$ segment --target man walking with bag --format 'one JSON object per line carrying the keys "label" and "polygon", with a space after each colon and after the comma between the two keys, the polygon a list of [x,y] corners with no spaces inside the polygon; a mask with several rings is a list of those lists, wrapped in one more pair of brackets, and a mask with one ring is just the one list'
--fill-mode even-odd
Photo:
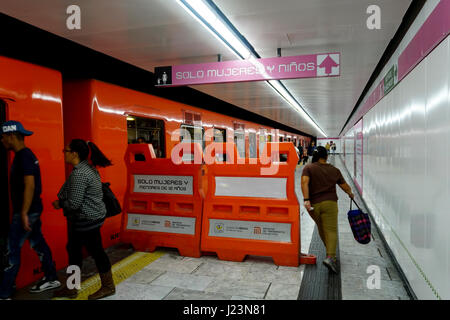
{"label": "man walking with bag", "polygon": [[320,237],[326,248],[327,257],[323,262],[327,268],[335,273],[338,273],[338,266],[336,256],[337,239],[338,209],[337,201],[336,184],[353,199],[354,197],[351,187],[345,181],[339,169],[327,163],[328,154],[326,148],[319,146],[315,152],[318,161],[305,166],[302,173],[301,184],[305,207],[317,226]]}

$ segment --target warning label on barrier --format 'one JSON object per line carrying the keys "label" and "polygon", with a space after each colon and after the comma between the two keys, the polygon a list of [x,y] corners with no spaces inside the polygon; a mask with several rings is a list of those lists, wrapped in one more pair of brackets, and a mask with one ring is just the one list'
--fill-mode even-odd
{"label": "warning label on barrier", "polygon": [[127,230],[135,230],[157,232],[184,234],[195,235],[195,228],[196,218],[185,217],[169,216],[152,215],[136,214],[129,213],[128,216]]}
{"label": "warning label on barrier", "polygon": [[134,175],[134,192],[143,193],[175,194],[189,195],[193,195],[193,176],[171,176],[149,175]]}
{"label": "warning label on barrier", "polygon": [[209,219],[209,236],[234,238],[258,240],[263,240],[283,242],[291,242],[291,224],[287,223],[276,223],[252,221],[224,220],[220,219]]}

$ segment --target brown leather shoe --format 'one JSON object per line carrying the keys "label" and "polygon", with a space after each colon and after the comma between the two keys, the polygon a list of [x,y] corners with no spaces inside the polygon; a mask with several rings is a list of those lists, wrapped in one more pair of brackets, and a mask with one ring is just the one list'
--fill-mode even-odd
{"label": "brown leather shoe", "polygon": [[95,300],[103,298],[115,294],[115,287],[111,270],[106,273],[99,273],[102,285],[100,289],[91,295],[89,295],[88,300]]}
{"label": "brown leather shoe", "polygon": [[61,297],[72,298],[70,299],[76,298],[78,294],[78,290],[74,288],[75,289],[68,289],[66,285],[63,285],[65,286],[61,289],[54,292],[53,297]]}

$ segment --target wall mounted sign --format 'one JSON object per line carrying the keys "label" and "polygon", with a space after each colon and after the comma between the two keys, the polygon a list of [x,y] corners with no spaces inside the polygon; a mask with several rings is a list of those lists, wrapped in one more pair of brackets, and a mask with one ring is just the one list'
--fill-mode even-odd
{"label": "wall mounted sign", "polygon": [[398,79],[397,74],[398,76],[397,68],[397,64],[394,64],[383,79],[384,83],[384,95],[386,95],[394,88],[398,81]]}
{"label": "wall mounted sign", "polygon": [[159,67],[155,67],[155,77],[156,81],[155,86],[161,87],[166,86],[179,86],[201,84],[253,81],[275,80],[301,78],[332,77],[340,76],[340,53],[326,53],[324,54],[316,54],[297,56],[256,59],[230,61],[210,63]]}

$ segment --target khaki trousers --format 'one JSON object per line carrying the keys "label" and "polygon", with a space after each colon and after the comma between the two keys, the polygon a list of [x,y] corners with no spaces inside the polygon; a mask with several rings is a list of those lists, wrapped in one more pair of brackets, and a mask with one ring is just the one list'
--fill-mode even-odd
{"label": "khaki trousers", "polygon": [[315,222],[317,226],[320,237],[324,244],[326,248],[327,256],[336,257],[337,237],[337,228],[338,206],[336,201],[327,200],[327,201],[320,202],[315,204],[312,204],[313,210],[309,212],[310,216]]}

